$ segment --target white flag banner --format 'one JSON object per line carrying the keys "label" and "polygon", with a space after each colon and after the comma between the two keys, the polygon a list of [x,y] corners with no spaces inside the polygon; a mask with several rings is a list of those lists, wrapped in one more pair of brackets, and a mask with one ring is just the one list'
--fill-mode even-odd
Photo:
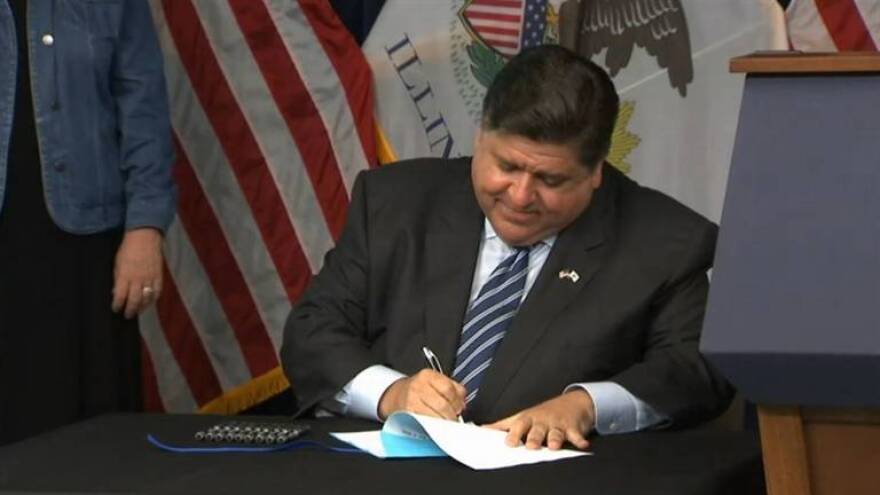
{"label": "white flag banner", "polygon": [[641,183],[662,190],[717,222],[720,217],[744,76],[728,73],[729,58],[763,49],[782,48],[780,7],[773,0],[457,0],[423,2],[388,0],[363,47],[374,74],[378,123],[385,138],[386,152],[380,154],[385,160],[430,156],[454,157],[471,154],[482,101],[487,86],[509,57],[530,45],[561,42],[576,49],[610,71],[623,102],[609,161]]}

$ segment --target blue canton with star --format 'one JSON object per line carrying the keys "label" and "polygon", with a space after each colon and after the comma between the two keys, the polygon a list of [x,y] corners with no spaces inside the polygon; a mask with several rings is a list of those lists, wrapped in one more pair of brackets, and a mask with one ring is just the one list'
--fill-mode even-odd
{"label": "blue canton with star", "polygon": [[526,0],[525,4],[524,19],[521,41],[521,49],[542,45],[546,26],[546,16],[547,0]]}

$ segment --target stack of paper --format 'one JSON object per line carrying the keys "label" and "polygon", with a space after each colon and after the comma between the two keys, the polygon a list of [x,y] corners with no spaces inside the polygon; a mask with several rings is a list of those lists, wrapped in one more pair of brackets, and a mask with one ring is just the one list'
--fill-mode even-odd
{"label": "stack of paper", "polygon": [[407,412],[397,412],[390,416],[381,430],[350,433],[331,433],[334,437],[381,458],[430,457],[449,456],[474,469],[492,469],[590,455],[584,452],[572,450],[552,450],[545,448],[534,450],[527,449],[523,446],[509,448],[504,441],[506,432],[481,427],[470,423],[466,424]]}

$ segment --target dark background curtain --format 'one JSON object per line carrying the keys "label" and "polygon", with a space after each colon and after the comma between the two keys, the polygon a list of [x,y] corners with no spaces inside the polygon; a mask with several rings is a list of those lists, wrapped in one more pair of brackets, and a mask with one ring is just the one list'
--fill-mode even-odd
{"label": "dark background curtain", "polygon": [[384,4],[386,0],[331,0],[332,7],[353,36],[356,40],[358,44],[363,44],[369,32]]}

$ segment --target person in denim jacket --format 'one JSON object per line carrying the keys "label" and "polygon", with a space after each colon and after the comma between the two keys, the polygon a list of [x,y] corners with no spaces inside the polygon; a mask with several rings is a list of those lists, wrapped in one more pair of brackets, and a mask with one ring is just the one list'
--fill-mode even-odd
{"label": "person in denim jacket", "polygon": [[147,0],[0,0],[0,445],[104,411],[140,409],[140,343],[135,317],[158,298],[162,289],[162,238],[174,215],[175,193],[171,175],[173,154],[162,60]]}

